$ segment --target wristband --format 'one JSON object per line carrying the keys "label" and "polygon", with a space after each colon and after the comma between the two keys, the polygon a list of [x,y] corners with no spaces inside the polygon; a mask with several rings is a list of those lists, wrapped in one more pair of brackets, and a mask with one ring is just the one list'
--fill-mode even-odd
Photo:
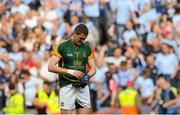
{"label": "wristband", "polygon": [[68,73],[72,75],[74,75],[72,74],[76,71],[74,70],[68,69],[67,72]]}
{"label": "wristband", "polygon": [[90,73],[85,74],[90,78],[93,76],[89,74],[92,74]]}

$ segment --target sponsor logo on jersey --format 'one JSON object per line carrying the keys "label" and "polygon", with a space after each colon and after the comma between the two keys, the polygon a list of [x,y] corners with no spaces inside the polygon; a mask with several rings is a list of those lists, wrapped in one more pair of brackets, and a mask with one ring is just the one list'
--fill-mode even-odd
{"label": "sponsor logo on jersey", "polygon": [[67,56],[73,56],[73,54],[71,53],[67,53]]}

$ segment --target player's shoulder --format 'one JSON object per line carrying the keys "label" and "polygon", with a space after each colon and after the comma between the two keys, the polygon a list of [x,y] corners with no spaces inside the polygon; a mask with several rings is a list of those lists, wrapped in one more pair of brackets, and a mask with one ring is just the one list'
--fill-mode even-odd
{"label": "player's shoulder", "polygon": [[89,44],[85,42],[83,45],[83,49],[84,49],[89,52],[91,52],[91,48]]}
{"label": "player's shoulder", "polygon": [[67,43],[71,40],[69,39],[64,39],[60,41],[57,43],[58,48],[59,46],[63,46],[67,44],[69,44]]}
{"label": "player's shoulder", "polygon": [[83,45],[83,47],[88,48],[90,48],[90,46],[88,42],[85,42]]}

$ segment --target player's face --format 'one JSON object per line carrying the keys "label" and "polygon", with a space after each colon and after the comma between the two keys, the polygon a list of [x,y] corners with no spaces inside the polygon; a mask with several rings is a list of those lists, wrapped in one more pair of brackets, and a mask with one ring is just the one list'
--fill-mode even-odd
{"label": "player's face", "polygon": [[80,45],[86,40],[87,36],[86,37],[83,33],[79,35],[78,34],[75,41],[74,39],[75,44],[79,46]]}

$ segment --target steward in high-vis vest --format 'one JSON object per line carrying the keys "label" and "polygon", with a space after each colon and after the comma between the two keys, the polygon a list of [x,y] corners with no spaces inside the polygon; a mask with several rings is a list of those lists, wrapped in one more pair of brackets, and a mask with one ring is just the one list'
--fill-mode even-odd
{"label": "steward in high-vis vest", "polygon": [[52,91],[50,95],[48,100],[47,113],[50,114],[60,114],[59,100],[59,97],[57,92],[53,91]]}
{"label": "steward in high-vis vest", "polygon": [[5,108],[3,108],[3,112],[6,114],[11,114],[11,115],[15,114],[13,115],[18,114],[23,114],[24,112],[24,99],[23,95],[17,92],[16,84],[9,84],[10,96],[7,101],[7,104]]}
{"label": "steward in high-vis vest", "polygon": [[161,91],[159,97],[160,95],[160,99],[158,101],[158,106],[159,104],[158,110],[158,114],[177,114],[177,109],[175,105],[176,104],[171,104],[169,104],[173,102],[174,103],[174,99],[175,101],[177,97],[177,90],[176,88],[171,86],[169,79],[164,77],[163,75],[160,75],[158,79],[157,80],[157,85],[160,89]]}
{"label": "steward in high-vis vest", "polygon": [[140,113],[139,109],[140,111],[139,107],[140,109],[140,99],[136,90],[133,89],[133,83],[132,81],[128,81],[127,86],[127,88],[121,92],[119,94],[119,102],[121,109],[121,114],[138,114]]}
{"label": "steward in high-vis vest", "polygon": [[58,103],[59,105],[59,101],[58,97],[59,98],[57,94],[54,90],[50,90],[49,88],[49,84],[50,83],[46,82],[44,84],[44,89],[41,89],[37,91],[37,95],[36,96],[33,100],[33,103],[39,115],[40,114],[60,114],[60,109]]}

